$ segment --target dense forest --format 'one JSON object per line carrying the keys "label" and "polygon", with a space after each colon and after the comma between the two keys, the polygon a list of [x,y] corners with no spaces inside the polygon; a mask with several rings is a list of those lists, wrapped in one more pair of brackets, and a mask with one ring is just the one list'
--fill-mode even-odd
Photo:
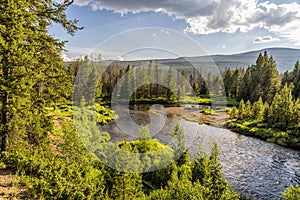
{"label": "dense forest", "polygon": [[[236,76],[235,73],[228,69],[225,74],[224,82],[227,94],[232,96],[240,102],[237,110],[235,107],[229,113],[232,119],[237,119],[227,126],[235,131],[245,134],[261,138],[271,142],[275,142],[282,145],[300,149],[300,134],[299,130],[300,124],[300,95],[299,91],[300,85],[300,64],[298,60],[291,72],[286,71],[283,75],[279,75],[276,69],[276,64],[272,57],[268,57],[267,52],[263,54],[259,55],[256,64],[247,68],[245,74],[242,76]],[[233,83],[238,82],[237,86],[230,84],[233,78]],[[239,69],[234,71],[238,74]]]}
{"label": "dense forest", "polygon": [[[112,168],[105,165],[97,158],[101,144],[88,149],[85,144],[97,141],[108,142],[111,135],[87,128],[106,124],[117,117],[109,106],[113,91],[123,99],[134,101],[191,101],[190,96],[196,95],[200,99],[212,95],[223,95],[223,89],[228,97],[235,99],[240,103],[238,110],[234,108],[229,112],[236,124],[251,120],[266,127],[273,127],[281,131],[280,135],[288,135],[288,145],[299,144],[299,110],[300,66],[298,61],[293,72],[286,72],[281,79],[277,72],[275,61],[266,54],[260,55],[256,64],[245,69],[227,70],[218,74],[201,74],[199,70],[191,68],[182,69],[170,67],[162,73],[159,67],[150,61],[148,66],[135,71],[133,66],[120,66],[111,64],[107,69],[100,57],[96,60],[85,59],[65,65],[60,55],[64,48],[65,43],[48,34],[48,28],[52,23],[60,24],[69,34],[73,35],[82,28],[77,26],[77,20],[69,20],[66,15],[66,10],[74,1],[64,1],[60,3],[54,3],[50,0],[42,1],[28,1],[10,0],[1,2],[0,11],[0,49],[1,53],[0,60],[1,69],[0,73],[1,145],[0,170],[13,172],[15,179],[12,186],[19,192],[7,194],[1,190],[0,195],[4,198],[39,199],[244,199],[234,191],[223,177],[219,160],[218,144],[212,143],[209,155],[202,150],[192,159],[185,144],[185,136],[182,128],[178,124],[173,130],[173,136],[177,139],[175,148],[169,147],[150,137],[147,126],[141,126],[138,135],[142,136],[140,140],[118,142],[112,145],[129,153],[145,153],[163,150],[168,158],[178,158],[166,167],[153,171],[145,168],[146,173],[125,172],[116,167]],[[300,188],[292,186],[282,194],[284,199],[299,199]],[[81,112],[84,107],[84,115],[80,115],[81,127],[74,127],[74,112]],[[88,134],[88,130],[96,132],[86,141],[81,140],[78,131]],[[146,162],[150,158],[146,157],[141,161],[146,168],[154,164]],[[113,159],[129,159],[127,157],[110,154]],[[181,84],[180,76],[185,77],[187,84]],[[139,80],[147,81],[143,86],[139,88]],[[129,93],[119,91],[134,91],[130,97],[125,95]],[[117,81],[123,77],[123,84],[118,86]],[[169,87],[164,87],[156,82],[166,83]],[[81,100],[73,103],[72,98]],[[134,168],[129,161],[128,168]],[[155,164],[163,159],[158,157]],[[178,157],[178,148],[182,153]],[[78,91],[74,97],[73,90]]]}

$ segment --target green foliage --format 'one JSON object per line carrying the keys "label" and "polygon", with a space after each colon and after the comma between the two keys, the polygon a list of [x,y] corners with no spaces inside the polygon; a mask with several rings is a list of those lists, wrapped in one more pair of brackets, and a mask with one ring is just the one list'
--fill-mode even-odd
{"label": "green foliage", "polygon": [[232,97],[235,98],[239,92],[240,87],[241,75],[241,70],[237,68],[236,70],[227,69],[225,72],[224,78],[223,78],[225,90],[226,96]]}
{"label": "green foliage", "polygon": [[242,99],[239,104],[238,113],[238,119],[244,119],[246,116],[246,110],[244,100]]}
{"label": "green foliage", "polygon": [[[193,159],[191,163],[188,162],[180,167],[175,165],[173,168],[172,173],[170,179],[167,184],[164,188],[158,190],[152,191],[150,195],[150,199],[162,199],[160,200],[183,199],[203,200],[210,199],[240,199],[240,196],[230,188],[228,184],[222,177],[220,169],[220,164],[218,160],[218,150],[216,144],[211,149],[212,152],[210,156],[206,155],[203,150],[199,151],[197,158]],[[192,173],[182,173],[182,169],[190,168]]]}
{"label": "green foliage", "polygon": [[206,109],[205,111],[204,109],[202,113],[206,115],[211,115],[215,114],[215,111],[212,109]]}
{"label": "green foliage", "polygon": [[248,119],[239,120],[230,123],[227,127],[236,132],[242,134],[260,138],[269,142],[273,142],[283,146],[291,147],[296,149],[300,149],[299,143],[300,141],[300,135],[299,128],[295,128],[289,129],[283,131],[269,126],[269,124],[264,122],[260,120],[256,120],[252,118],[246,118]]}
{"label": "green foliage", "polygon": [[297,127],[299,122],[298,110],[295,101],[293,101],[292,93],[293,87],[293,85],[289,85],[288,87],[287,83],[275,96],[271,105],[270,106],[269,114],[268,119],[268,123],[273,126],[277,128],[284,129],[290,128]]}
{"label": "green foliage", "polygon": [[299,60],[298,60],[295,65],[293,70],[290,72],[286,71],[284,74],[281,85],[281,87],[284,87],[285,84],[289,84],[287,85],[293,84],[294,86],[292,93],[294,98],[296,99],[300,97],[300,64]]}
{"label": "green foliage", "polygon": [[164,189],[161,189],[153,191],[150,195],[150,199],[153,200],[172,200],[176,199],[199,200],[204,200],[203,193],[202,195],[203,188],[198,182],[194,183],[186,179],[178,179],[177,177],[176,170],[172,175],[172,179],[168,182],[168,186]]}
{"label": "green foliage", "polygon": [[253,111],[253,115],[255,119],[259,120],[263,120],[264,119],[264,115],[265,109],[261,96],[258,101],[254,102],[252,109]]}
{"label": "green foliage", "polygon": [[230,119],[236,119],[238,116],[238,109],[237,111],[236,106],[234,106],[231,110],[230,108],[228,115],[229,113]]}
{"label": "green foliage", "polygon": [[295,186],[290,186],[288,189],[283,192],[282,197],[285,200],[299,200],[300,198],[300,187],[298,186],[299,187]]}
{"label": "green foliage", "polygon": [[24,151],[6,152],[4,160],[10,166],[15,167],[21,173],[26,173],[29,177],[27,181],[24,180],[28,189],[26,192],[29,196],[34,198],[55,199],[86,199],[97,198],[102,199],[104,196],[104,177],[105,171],[101,164],[84,149],[78,137],[74,134],[75,130],[70,123],[63,126],[65,127],[62,142],[55,147],[55,151],[46,146],[29,151]]}
{"label": "green foliage", "polygon": [[114,181],[111,193],[111,197],[114,199],[120,200],[135,199],[142,198],[144,195],[142,189],[142,178],[140,174],[134,173],[121,172],[117,172],[114,176]]}
{"label": "green foliage", "polygon": [[271,103],[274,96],[278,88],[279,84],[278,74],[275,61],[273,58],[268,56],[267,52],[264,52],[264,55],[260,54],[257,59],[256,64],[247,68],[246,72],[241,82],[240,91],[239,89],[238,99],[251,100],[249,101],[253,102],[257,101],[261,96],[263,101]]}
{"label": "green foliage", "polygon": [[248,118],[252,117],[252,113],[251,102],[248,100],[245,105],[244,118]]}
{"label": "green foliage", "polygon": [[[46,116],[45,107],[51,103],[65,102],[65,100],[70,98],[71,83],[67,81],[62,59],[59,57],[65,43],[54,38],[48,34],[48,28],[53,22],[59,24],[71,34],[74,34],[78,28],[76,26],[77,21],[67,20],[65,11],[71,3],[68,2],[53,4],[52,1],[17,1],[13,0],[1,2],[1,11],[0,17],[1,21],[0,30],[0,50],[1,54],[0,61],[1,70],[0,82],[1,92],[0,96],[1,100],[1,113],[2,113],[0,130],[1,134],[1,152],[7,151],[11,148],[16,148],[20,145],[18,137],[23,141],[23,145],[39,145],[47,135],[51,129],[52,119]],[[29,139],[25,143],[25,138]]]}
{"label": "green foliage", "polygon": [[116,119],[117,119],[117,115],[114,112],[114,111],[109,108],[108,108],[97,103],[95,103],[95,110],[97,117],[97,121],[100,125],[104,125]]}
{"label": "green foliage", "polygon": [[226,180],[223,178],[221,170],[221,165],[219,161],[219,151],[216,143],[211,146],[211,155],[207,156],[203,150],[200,150],[196,158],[193,162],[192,175],[192,181],[195,182],[199,181],[200,184],[204,187],[203,194],[204,199],[238,199],[239,195],[232,191]]}

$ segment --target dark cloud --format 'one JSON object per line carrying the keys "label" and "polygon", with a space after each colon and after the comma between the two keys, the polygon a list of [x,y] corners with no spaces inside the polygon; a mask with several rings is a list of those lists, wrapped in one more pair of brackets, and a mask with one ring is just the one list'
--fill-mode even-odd
{"label": "dark cloud", "polygon": [[[189,24],[185,31],[197,34],[206,34],[218,32],[224,32],[233,33],[237,31],[246,32],[256,27],[264,28],[280,36],[292,39],[295,37],[295,26],[298,34],[300,27],[300,4],[296,3],[282,4],[275,4],[268,1],[260,3],[256,0],[188,0],[78,0],[74,2],[79,5],[89,5],[95,10],[111,10],[117,13],[124,14],[131,12],[132,13],[149,12],[149,11],[165,13],[179,19],[184,19]],[[293,34],[289,31],[294,31]]]}

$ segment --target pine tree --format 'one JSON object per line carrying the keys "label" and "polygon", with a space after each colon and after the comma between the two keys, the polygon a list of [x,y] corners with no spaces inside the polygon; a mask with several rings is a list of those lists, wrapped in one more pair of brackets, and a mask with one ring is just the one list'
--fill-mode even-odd
{"label": "pine tree", "polygon": [[245,104],[243,99],[242,99],[239,104],[238,111],[238,119],[244,119],[245,117]]}
{"label": "pine tree", "polygon": [[238,109],[237,111],[236,106],[232,106],[234,107],[230,110],[229,115],[230,115],[230,119],[236,119],[238,115]]}
{"label": "pine tree", "polygon": [[299,59],[296,63],[294,68],[292,72],[291,73],[291,78],[293,85],[294,83],[293,94],[294,98],[299,98],[300,96],[300,64]]}
{"label": "pine tree", "polygon": [[133,173],[121,172],[117,171],[115,176],[114,177],[114,181],[111,193],[112,198],[114,199],[121,200],[136,199],[139,197],[143,196],[142,189],[142,179],[141,175],[137,173]]}
{"label": "pine tree", "polygon": [[232,70],[228,69],[225,71],[225,75],[223,79],[225,90],[226,97],[227,96],[231,96],[231,81],[232,77],[233,73],[232,75]]}
{"label": "pine tree", "polygon": [[248,67],[245,73],[245,74],[242,79],[240,85],[240,90],[239,90],[237,99],[240,101],[242,99],[249,99],[252,91],[253,91],[253,85],[252,81],[253,67],[251,66],[252,67]]}
{"label": "pine tree", "polygon": [[254,102],[252,109],[254,118],[259,120],[263,120],[264,118],[264,106],[261,96],[258,101]]}
{"label": "pine tree", "polygon": [[0,74],[1,100],[1,152],[8,150],[10,146],[17,142],[16,138],[27,139],[30,144],[33,141],[31,136],[38,140],[44,138],[51,127],[52,119],[46,116],[46,112],[44,108],[47,103],[54,102],[60,97],[64,95],[59,81],[62,81],[64,69],[59,54],[65,44],[48,35],[47,28],[53,22],[60,24],[66,29],[68,33],[74,34],[78,28],[75,25],[77,21],[73,21],[67,20],[65,11],[72,2],[66,1],[61,4],[53,4],[52,1],[21,1],[11,0],[1,2],[0,15],[0,32],[1,70]]}
{"label": "pine tree", "polygon": [[278,89],[279,83],[278,74],[275,61],[273,58],[268,56],[267,52],[263,52],[265,53],[259,55],[255,65],[249,66],[241,82],[240,91],[239,90],[238,100],[244,99],[245,101],[249,99],[252,103],[256,101],[261,97],[265,102],[271,103],[273,98],[275,94]]}
{"label": "pine tree", "polygon": [[285,129],[293,127],[298,124],[297,123],[298,119],[296,119],[297,116],[295,112],[295,103],[294,103],[292,95],[293,85],[289,85],[288,87],[287,83],[279,92],[277,92],[270,107],[268,123],[272,125],[273,126],[283,129]]}
{"label": "pine tree", "polygon": [[236,69],[233,74],[231,78],[231,82],[230,80],[231,83],[230,92],[232,96],[232,97],[236,97],[239,91],[240,79],[241,79],[240,70],[238,69]]}
{"label": "pine tree", "polygon": [[169,100],[173,100],[175,97],[174,92],[178,91],[177,90],[176,83],[176,75],[172,66],[170,66],[169,69],[167,77],[167,99]]}
{"label": "pine tree", "polygon": [[252,111],[251,104],[250,100],[248,100],[245,105],[245,111],[244,116],[245,118],[249,118],[252,117]]}
{"label": "pine tree", "polygon": [[186,140],[186,137],[184,132],[182,128],[177,122],[176,125],[174,129],[173,130],[173,136],[175,139],[176,140],[173,148],[174,150],[174,158],[175,158],[178,165],[179,166],[183,165],[184,163],[188,162],[187,157],[189,154],[188,155],[188,150],[185,144]]}

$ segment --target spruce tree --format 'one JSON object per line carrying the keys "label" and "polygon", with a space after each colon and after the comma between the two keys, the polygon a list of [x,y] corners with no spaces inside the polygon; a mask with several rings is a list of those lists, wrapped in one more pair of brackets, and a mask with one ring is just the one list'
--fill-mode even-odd
{"label": "spruce tree", "polygon": [[293,94],[294,98],[299,98],[300,96],[300,64],[299,59],[296,63],[294,68],[292,72],[291,73],[291,78],[293,85],[294,83]]}
{"label": "spruce tree", "polygon": [[44,107],[49,103],[57,101],[60,96],[68,96],[62,89],[60,82],[64,76],[63,65],[59,55],[65,44],[57,40],[48,34],[47,29],[49,25],[54,22],[62,25],[65,30],[70,34],[74,34],[78,28],[76,26],[76,20],[72,21],[68,20],[66,16],[65,11],[72,1],[66,1],[56,4],[49,0],[45,1],[26,1],[10,0],[1,2],[0,22],[0,47],[1,55],[0,59],[1,63],[0,82],[1,92],[0,96],[1,100],[1,152],[6,151],[17,142],[16,137],[31,143],[46,137],[51,128],[52,119],[47,116]]}
{"label": "spruce tree", "polygon": [[244,116],[245,118],[249,118],[252,117],[252,113],[251,102],[248,100],[245,105],[245,112]]}
{"label": "spruce tree", "polygon": [[238,119],[244,119],[245,117],[245,104],[243,99],[242,99],[239,104],[238,111]]}
{"label": "spruce tree", "polygon": [[293,86],[292,84],[288,86],[287,84],[278,92],[277,92],[270,107],[269,116],[268,122],[273,126],[283,129],[292,128],[297,125],[297,123],[298,119],[296,119],[295,106],[295,104],[293,100],[292,93]]}
{"label": "spruce tree", "polygon": [[115,176],[114,177],[114,182],[112,187],[111,196],[113,199],[124,200],[132,199],[136,199],[143,196],[142,189],[142,178],[140,174],[136,173],[121,172],[117,171]]}
{"label": "spruce tree", "polygon": [[254,118],[259,120],[263,120],[264,116],[264,106],[261,96],[258,101],[254,102],[252,109]]}

